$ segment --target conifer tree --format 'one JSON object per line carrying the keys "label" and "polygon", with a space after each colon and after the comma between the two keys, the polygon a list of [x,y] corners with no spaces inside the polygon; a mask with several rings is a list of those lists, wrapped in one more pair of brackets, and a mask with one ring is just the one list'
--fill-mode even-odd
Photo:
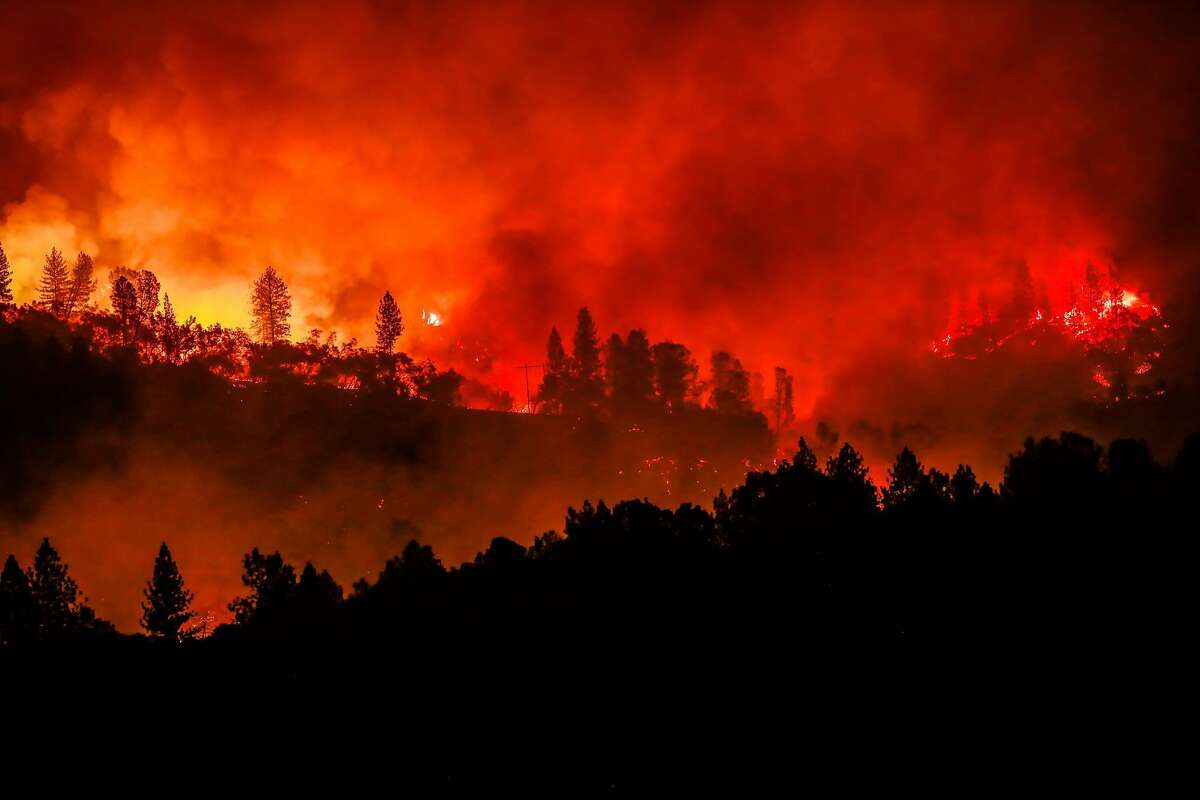
{"label": "conifer tree", "polygon": [[69,317],[75,311],[83,308],[96,290],[97,284],[93,275],[94,270],[92,258],[88,254],[81,251],[77,257],[73,270],[64,311],[64,316]]}
{"label": "conifer tree", "polygon": [[56,316],[63,316],[67,306],[71,288],[71,279],[68,267],[60,251],[53,247],[51,251],[46,257],[39,288],[39,299],[42,306],[48,311]]}
{"label": "conifer tree", "polygon": [[161,286],[155,274],[146,268],[137,272],[135,285],[137,296],[137,310],[141,321],[149,326],[159,305],[159,294]]}
{"label": "conifer tree", "polygon": [[574,334],[571,364],[571,378],[568,390],[565,394],[564,403],[572,413],[583,413],[595,407],[603,397],[603,386],[601,372],[600,348],[596,326],[587,308],[583,307],[578,312],[576,329]]}
{"label": "conifer tree", "polygon": [[749,413],[752,409],[750,393],[750,375],[739,360],[726,351],[717,351],[712,354],[711,363],[713,389],[708,402],[709,407],[720,413],[737,414]]}
{"label": "conifer tree", "polygon": [[377,340],[377,350],[382,353],[389,354],[394,352],[396,342],[404,330],[400,311],[390,291],[386,291],[379,303],[375,324]]}
{"label": "conifer tree", "polygon": [[654,369],[654,385],[659,400],[671,413],[680,410],[688,399],[695,396],[699,368],[687,347],[679,343],[664,341],[655,344],[651,349],[652,360]]}
{"label": "conifer tree", "polygon": [[923,488],[927,480],[924,468],[913,452],[905,446],[898,455],[893,467],[888,471],[889,483],[882,491],[883,505],[889,508],[899,507],[916,496]]}
{"label": "conifer tree", "polygon": [[163,311],[155,315],[154,324],[156,334],[163,358],[169,363],[178,363],[182,344],[181,330],[168,295],[163,295]]}
{"label": "conifer tree", "polygon": [[259,278],[254,281],[252,286],[251,307],[253,320],[252,327],[259,340],[265,344],[273,344],[287,338],[290,333],[291,298],[286,285],[273,266],[268,266]]}
{"label": "conifer tree", "polygon": [[543,379],[536,398],[544,413],[561,413],[563,409],[563,401],[569,377],[567,359],[561,337],[556,327],[553,326],[548,338],[546,361],[543,367]]}
{"label": "conifer tree", "polygon": [[42,633],[57,633],[76,627],[79,617],[78,586],[68,573],[68,568],[48,539],[44,538],[36,553],[33,565],[27,575],[34,604],[37,610],[39,628]]}
{"label": "conifer tree", "polygon": [[137,321],[138,310],[136,289],[126,276],[120,275],[113,284],[111,296],[111,304],[120,321],[123,333],[127,342],[133,334]]}
{"label": "conifer tree", "polygon": [[37,612],[30,587],[28,577],[20,567],[15,557],[10,553],[0,574],[0,645],[17,643],[32,637],[36,632]]}
{"label": "conifer tree", "polygon": [[0,243],[0,304],[12,303],[14,298],[11,287],[12,277],[11,269],[6,255],[3,248],[2,243]]}
{"label": "conifer tree", "polygon": [[166,543],[162,542],[154,564],[153,575],[144,590],[145,601],[142,605],[142,626],[150,635],[178,641],[185,637],[184,626],[195,616],[190,607],[195,595],[185,588],[183,579]]}

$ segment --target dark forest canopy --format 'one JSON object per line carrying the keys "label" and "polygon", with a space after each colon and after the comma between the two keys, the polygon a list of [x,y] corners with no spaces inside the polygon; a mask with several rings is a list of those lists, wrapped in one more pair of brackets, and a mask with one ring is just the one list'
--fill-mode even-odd
{"label": "dark forest canopy", "polygon": [[298,570],[279,554],[253,550],[242,559],[245,594],[229,604],[235,620],[213,631],[187,622],[190,595],[164,543],[147,586],[144,624],[151,638],[119,636],[88,609],[58,552],[45,540],[28,572],[9,556],[0,584],[0,614],[5,646],[35,652],[82,647],[114,652],[151,653],[164,646],[186,653],[417,654],[429,665],[500,651],[513,658],[542,654],[619,652],[676,657],[732,647],[785,652],[800,643],[859,647],[909,642],[934,649],[978,644],[1043,647],[1149,635],[1166,621],[1145,618],[1171,586],[1159,582],[1164,556],[1181,546],[1179,528],[1167,522],[1193,517],[1192,495],[1200,478],[1200,435],[1191,435],[1170,465],[1159,465],[1142,441],[1118,440],[1103,448],[1088,438],[1067,432],[1056,438],[1030,439],[1010,458],[1000,490],[977,482],[970,467],[962,464],[952,476],[926,469],[909,449],[900,452],[883,487],[874,486],[850,443],[821,465],[803,438],[794,457],[771,471],[749,473],[744,484],[715,498],[712,512],[688,503],[672,511],[641,500],[568,508],[564,528],[537,536],[529,548],[499,536],[471,561],[451,568],[427,545],[413,538],[371,579],[358,580],[348,591],[310,562]]}

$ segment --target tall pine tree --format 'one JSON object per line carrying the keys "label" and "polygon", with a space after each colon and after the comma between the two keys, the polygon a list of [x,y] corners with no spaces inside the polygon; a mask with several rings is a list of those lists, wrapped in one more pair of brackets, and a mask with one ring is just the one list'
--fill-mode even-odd
{"label": "tall pine tree", "polygon": [[68,573],[68,568],[48,539],[44,538],[36,553],[33,565],[27,576],[38,617],[39,629],[44,634],[60,633],[77,627],[79,620],[78,586]]}
{"label": "tall pine tree", "polygon": [[193,618],[194,614],[190,607],[195,595],[185,588],[183,579],[166,543],[162,542],[154,564],[153,574],[144,591],[145,601],[142,605],[142,626],[150,635],[178,641],[186,637],[183,627]]}
{"label": "tall pine tree", "polygon": [[136,289],[126,276],[122,275],[117,278],[112,287],[111,300],[112,309],[118,316],[126,342],[128,342],[134,334],[137,322],[138,311]]}
{"label": "tall pine tree", "polygon": [[386,291],[379,303],[375,324],[377,340],[377,350],[382,353],[390,354],[394,352],[396,342],[404,330],[400,312],[390,291]]}
{"label": "tall pine tree", "polygon": [[576,329],[574,335],[571,365],[572,369],[571,382],[567,395],[566,410],[576,414],[587,412],[594,408],[603,397],[603,385],[601,373],[601,353],[596,326],[588,309],[584,307],[578,311]]}
{"label": "tall pine tree", "polygon": [[273,344],[287,338],[290,333],[291,298],[286,285],[273,266],[268,266],[259,278],[253,282],[251,299],[252,327],[259,340],[265,344]]}
{"label": "tall pine tree", "polygon": [[42,306],[48,311],[56,316],[63,316],[67,308],[71,287],[71,277],[67,264],[58,248],[53,248],[46,257],[39,288],[39,299]]}
{"label": "tall pine tree", "polygon": [[0,304],[12,303],[14,298],[11,288],[12,274],[8,260],[3,248],[2,243],[0,243]]}
{"label": "tall pine tree", "polygon": [[561,337],[556,327],[553,326],[548,338],[546,361],[543,367],[543,376],[541,385],[537,393],[536,401],[540,406],[543,413],[557,414],[562,412],[564,395],[569,380],[567,359]]}
{"label": "tall pine tree", "polygon": [[27,576],[21,569],[15,557],[10,553],[0,574],[0,645],[21,643],[35,636],[37,625],[37,612]]}
{"label": "tall pine tree", "polygon": [[146,268],[137,272],[135,285],[137,297],[137,307],[138,315],[143,323],[148,325],[152,323],[154,315],[159,305],[159,294],[161,286],[155,274]]}
{"label": "tall pine tree", "polygon": [[73,269],[71,281],[63,314],[68,317],[75,311],[84,307],[96,289],[97,284],[93,276],[94,269],[92,258],[86,253],[81,251],[78,255]]}

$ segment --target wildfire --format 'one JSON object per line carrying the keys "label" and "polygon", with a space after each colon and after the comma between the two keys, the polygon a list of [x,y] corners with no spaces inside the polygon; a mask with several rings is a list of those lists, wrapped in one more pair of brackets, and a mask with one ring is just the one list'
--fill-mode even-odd
{"label": "wildfire", "polygon": [[978,320],[958,325],[932,344],[931,351],[940,357],[972,360],[1001,349],[1017,341],[1033,346],[1047,337],[1058,336],[1079,346],[1093,365],[1092,381],[1106,390],[1104,400],[1131,399],[1140,395],[1162,394],[1161,386],[1142,392],[1129,386],[1130,378],[1149,375],[1161,355],[1161,332],[1169,327],[1160,309],[1147,296],[1119,285],[1110,277],[1102,277],[1089,265],[1084,283],[1073,288],[1070,307],[1056,315],[1046,306],[1021,313],[994,317],[984,309]]}
{"label": "wildfire", "polygon": [[422,309],[421,314],[422,321],[429,327],[441,327],[443,324],[443,317],[437,312],[430,310]]}

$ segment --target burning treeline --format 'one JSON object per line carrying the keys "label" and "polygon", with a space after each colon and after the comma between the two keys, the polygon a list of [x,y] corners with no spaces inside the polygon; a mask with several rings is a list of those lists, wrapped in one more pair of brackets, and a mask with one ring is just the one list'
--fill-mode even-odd
{"label": "burning treeline", "polygon": [[994,315],[984,290],[977,294],[977,313],[971,316],[964,306],[958,309],[950,330],[932,346],[932,352],[944,358],[977,359],[1004,347],[1033,348],[1042,340],[1055,337],[1077,345],[1095,369],[1091,376],[1099,387],[1096,398],[1111,404],[1163,394],[1167,383],[1150,374],[1163,354],[1164,332],[1171,327],[1147,295],[1127,289],[1110,274],[1102,274],[1092,262],[1086,262],[1080,279],[1069,283],[1067,306],[1058,312],[1044,285],[1038,292],[1026,261],[1019,261],[1011,297]]}
{"label": "burning treeline", "polygon": [[[405,330],[403,315],[389,290],[378,300],[373,347],[360,347],[355,339],[339,344],[337,332],[314,329],[300,342],[291,341],[291,296],[284,278],[270,265],[252,284],[249,295],[252,333],[215,324],[204,327],[192,315],[181,321],[153,270],[114,267],[108,277],[109,311],[93,303],[99,288],[92,256],[80,251],[72,267],[56,247],[44,257],[36,301],[22,308],[12,307],[12,271],[0,241],[0,304],[12,320],[38,310],[66,323],[100,352],[124,348],[148,364],[199,365],[236,385],[264,382],[285,372],[310,384],[327,384],[341,389],[381,391],[453,405],[462,404],[465,378],[452,369],[441,373],[429,358],[419,363],[395,349]],[[774,369],[774,396],[765,398],[762,375],[751,375],[737,358],[724,350],[712,353],[710,378],[700,380],[701,369],[687,346],[669,340],[651,344],[643,329],[634,329],[624,338],[615,333],[602,344],[589,310],[579,310],[569,356],[556,327],[551,329],[544,363],[522,365],[533,372],[535,383],[527,385],[521,412],[563,414],[575,418],[616,418],[634,423],[658,412],[670,414],[702,406],[722,414],[749,415],[769,409],[777,436],[794,421],[793,379],[782,366]],[[512,411],[514,399],[500,389],[471,383],[470,398],[493,410]],[[436,315],[422,308],[421,324],[438,328],[442,323]]]}
{"label": "burning treeline", "polygon": [[[152,271],[114,268],[108,277],[109,310],[91,303],[96,283],[92,259],[81,253],[72,265],[55,249],[45,256],[39,299],[30,305],[4,307],[2,339],[11,377],[3,391],[6,417],[29,421],[9,439],[3,495],[6,526],[30,550],[40,533],[90,555],[75,562],[102,599],[92,598],[102,612],[128,627],[131,604],[122,594],[123,555],[168,532],[183,563],[202,564],[196,590],[205,611],[220,610],[237,577],[213,557],[255,543],[328,563],[342,575],[367,570],[406,536],[424,536],[450,555],[470,554],[487,536],[542,529],[556,523],[557,509],[582,497],[644,496],[669,501],[704,501],[771,457],[774,442],[768,421],[751,406],[751,377],[729,353],[714,354],[712,381],[699,381],[699,368],[686,347],[672,341],[652,345],[640,331],[602,343],[586,309],[581,310],[568,355],[555,331],[543,375],[530,390],[539,414],[486,414],[460,409],[463,378],[399,352],[405,324],[390,292],[378,302],[376,341],[369,349],[313,333],[302,342],[290,341],[289,291],[280,273],[269,267],[250,286],[254,333],[180,319]],[[70,510],[81,506],[92,511],[81,521]],[[703,385],[711,383],[707,408],[700,402]]]}

